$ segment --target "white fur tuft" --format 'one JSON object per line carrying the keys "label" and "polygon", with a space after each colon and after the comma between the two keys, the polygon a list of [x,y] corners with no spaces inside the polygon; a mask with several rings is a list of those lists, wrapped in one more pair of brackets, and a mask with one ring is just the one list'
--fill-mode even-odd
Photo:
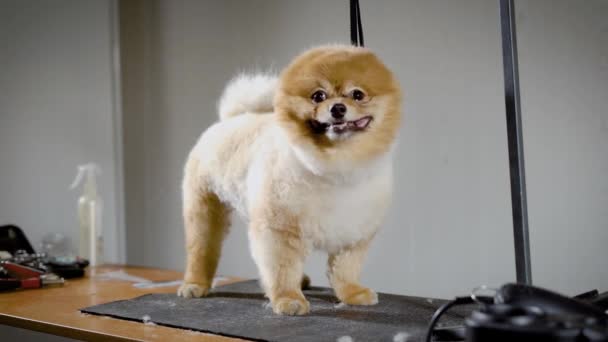
{"label": "white fur tuft", "polygon": [[273,75],[261,74],[241,74],[230,81],[226,87],[218,105],[220,120],[224,120],[237,115],[245,113],[264,113],[273,111],[273,100],[277,84],[277,77]]}

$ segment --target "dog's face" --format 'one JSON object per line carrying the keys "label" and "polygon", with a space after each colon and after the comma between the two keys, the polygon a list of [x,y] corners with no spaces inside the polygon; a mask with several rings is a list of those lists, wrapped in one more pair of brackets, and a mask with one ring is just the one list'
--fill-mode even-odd
{"label": "dog's face", "polygon": [[393,75],[380,60],[369,49],[347,46],[329,46],[309,50],[295,59],[282,73],[275,101],[275,108],[281,126],[287,133],[292,143],[329,162],[336,161],[366,161],[387,151],[395,139],[400,122],[400,92],[399,87]]}

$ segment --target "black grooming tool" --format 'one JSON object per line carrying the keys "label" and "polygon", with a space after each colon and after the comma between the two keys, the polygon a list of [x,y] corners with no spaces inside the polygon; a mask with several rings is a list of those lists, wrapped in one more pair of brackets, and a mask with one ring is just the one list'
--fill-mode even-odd
{"label": "black grooming tool", "polygon": [[[0,226],[0,261],[5,262],[9,262],[39,270],[46,273],[53,273],[65,279],[81,277],[85,275],[85,269],[89,264],[88,260],[81,258],[59,258],[51,257],[43,253],[36,253],[23,231],[18,227],[14,225]],[[2,275],[0,272],[0,279]]]}
{"label": "black grooming tool", "polygon": [[[436,312],[427,332],[427,341],[467,341],[471,342],[486,341],[526,341],[551,342],[556,341],[563,342],[608,341],[608,317],[602,304],[608,293],[600,294],[595,290],[572,298],[541,288],[522,284],[506,284],[496,291],[494,297],[476,297],[474,293],[469,297],[458,297],[454,300],[446,304]],[[464,326],[439,329],[434,328],[442,314],[452,307],[463,304],[468,304],[478,302],[482,307],[473,311],[464,322]]]}

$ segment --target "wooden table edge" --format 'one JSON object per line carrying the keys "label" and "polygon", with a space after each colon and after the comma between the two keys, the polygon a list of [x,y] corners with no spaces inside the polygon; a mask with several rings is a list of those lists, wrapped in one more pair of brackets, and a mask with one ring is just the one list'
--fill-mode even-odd
{"label": "wooden table edge", "polygon": [[2,313],[0,313],[0,324],[12,327],[33,331],[80,340],[93,341],[144,341],[146,340],[134,339],[93,330],[89,330],[53,323],[46,322]]}
{"label": "wooden table edge", "polygon": [[[113,332],[109,332],[83,327],[73,326],[61,323],[47,321],[4,312],[0,311],[0,325],[28,330],[58,336],[79,340],[92,341],[147,341],[146,339],[137,337],[131,337],[119,335]],[[161,271],[175,272],[174,270],[149,267],[125,265],[115,265],[111,264],[97,267],[99,269],[111,269],[115,268],[119,270],[141,269],[153,271]],[[209,332],[200,332],[204,338],[200,341],[211,341],[215,338],[222,338],[240,340],[236,337],[226,336]],[[248,280],[240,277],[226,277],[227,279],[219,282],[217,286],[225,285]],[[171,330],[176,330],[181,332],[185,332],[191,329],[186,329],[167,326],[158,323],[155,328],[166,330],[167,334]],[[93,319],[103,318],[103,315],[83,314]],[[124,322],[128,322],[136,324],[139,322],[126,319],[114,318]]]}

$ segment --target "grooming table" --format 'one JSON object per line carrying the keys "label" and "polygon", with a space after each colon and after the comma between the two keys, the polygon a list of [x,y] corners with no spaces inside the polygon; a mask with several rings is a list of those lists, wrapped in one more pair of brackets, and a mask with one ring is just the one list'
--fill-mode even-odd
{"label": "grooming table", "polygon": [[[148,294],[136,298],[108,303],[86,308],[81,311],[86,313],[154,324],[258,341],[294,342],[315,341],[321,342],[350,341],[422,341],[430,318],[438,307],[446,301],[442,300],[386,294],[379,294],[379,304],[372,306],[347,306],[339,303],[329,288],[314,287],[304,292],[311,304],[311,312],[304,316],[282,316],[274,314],[256,281],[251,280],[226,285],[215,288],[208,297],[196,299],[186,299],[178,297],[173,293],[157,294]],[[448,325],[461,323],[469,310],[455,310],[445,316],[442,322]]]}

